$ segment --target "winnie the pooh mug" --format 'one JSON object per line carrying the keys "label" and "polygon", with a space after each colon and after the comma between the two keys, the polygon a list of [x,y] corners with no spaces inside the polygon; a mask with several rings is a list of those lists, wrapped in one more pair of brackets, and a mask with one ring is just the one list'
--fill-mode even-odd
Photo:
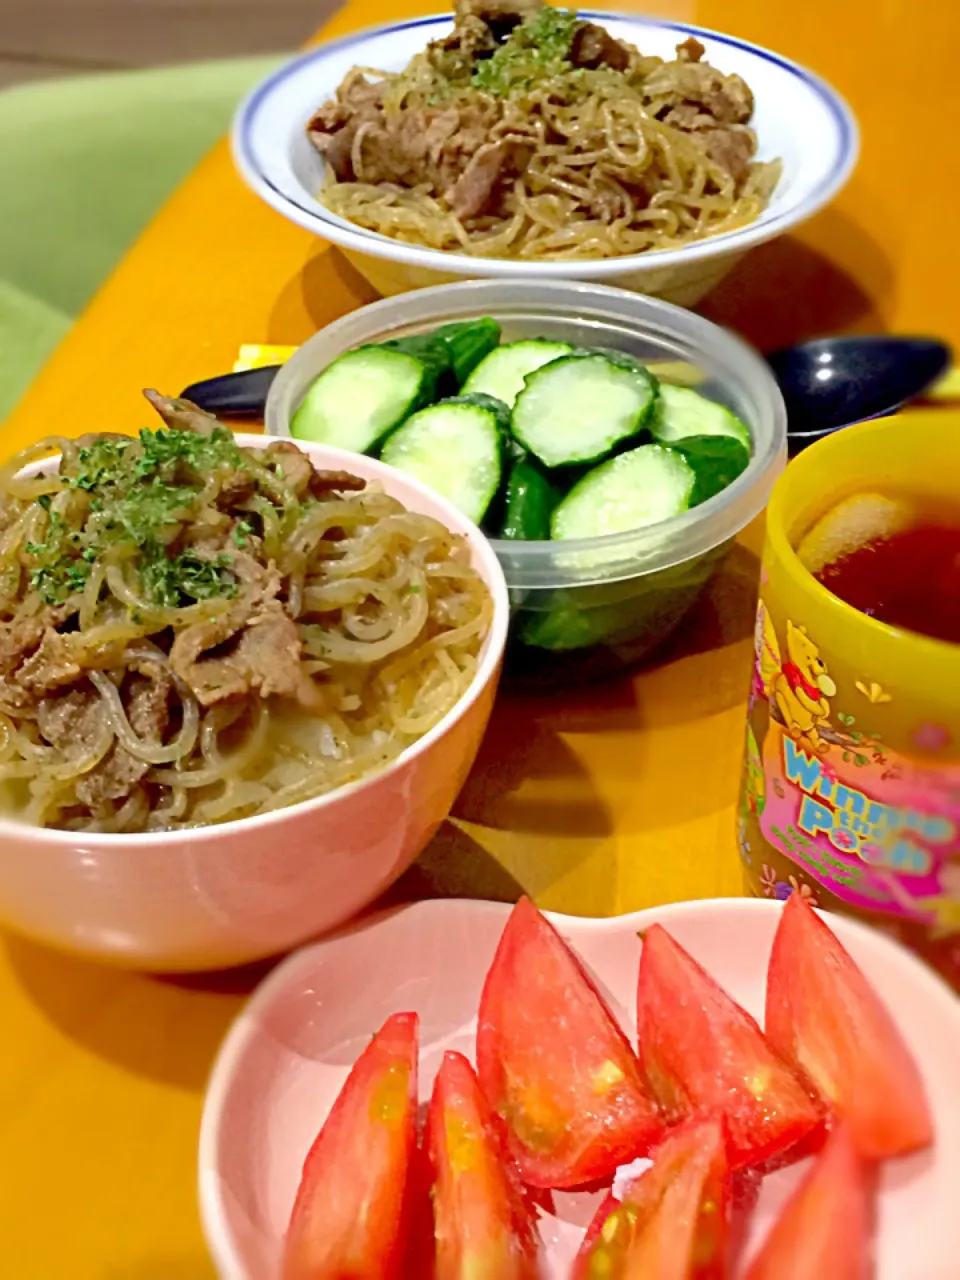
{"label": "winnie the pooh mug", "polygon": [[887,625],[841,601],[802,566],[794,548],[822,514],[850,495],[874,491],[908,497],[918,510],[951,508],[960,517],[960,414],[929,412],[906,414],[845,429],[821,441],[794,459],[775,485],[768,508],[740,807],[739,842],[748,893],[782,899],[797,891],[817,905],[858,916],[912,946],[960,990],[960,646]]}

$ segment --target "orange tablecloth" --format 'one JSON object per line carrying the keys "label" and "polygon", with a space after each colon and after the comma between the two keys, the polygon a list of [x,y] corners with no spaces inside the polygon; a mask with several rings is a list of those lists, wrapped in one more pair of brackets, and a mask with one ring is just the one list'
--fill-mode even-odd
{"label": "orange tablecloth", "polygon": [[[749,660],[758,531],[748,530],[708,597],[657,666],[637,676],[557,699],[501,700],[480,762],[451,821],[406,883],[409,890],[513,896],[521,885],[546,906],[571,912],[612,913],[678,898],[739,892],[733,818]],[[0,1273],[21,1280],[201,1280],[210,1276],[194,1205],[195,1139],[211,1055],[253,978],[168,982],[104,970],[8,937],[0,943],[0,1239]],[[647,8],[753,39],[812,66],[844,91],[864,126],[864,159],[838,203],[797,234],[756,252],[704,309],[766,348],[816,333],[883,328],[934,332],[960,343],[952,239],[960,176],[945,141],[960,110],[960,79],[953,65],[953,39],[960,35],[960,10],[936,0],[809,0],[801,10],[761,0],[668,0]],[[123,430],[149,420],[138,394],[143,385],[172,390],[230,367],[240,341],[300,342],[317,328],[372,295],[338,255],[262,206],[242,188],[221,145],[172,199],[102,291],[2,432],[4,455],[52,431]],[[424,10],[423,0],[351,0],[325,35]]]}

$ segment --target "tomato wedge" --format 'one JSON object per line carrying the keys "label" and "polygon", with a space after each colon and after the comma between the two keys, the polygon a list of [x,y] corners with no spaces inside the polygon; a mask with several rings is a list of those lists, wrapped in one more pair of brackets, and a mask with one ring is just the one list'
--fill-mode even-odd
{"label": "tomato wedge", "polygon": [[656,924],[644,931],[638,987],[638,1032],[641,1063],[653,1092],[670,1118],[679,1119],[691,1114],[720,1114],[726,1118],[731,1167],[739,1169],[777,1157],[811,1132],[821,1119],[818,1109],[792,1070],[772,1051],[754,1019],[735,1003],[662,926]]}
{"label": "tomato wedge", "polygon": [[487,1276],[501,1280],[535,1280],[538,1274],[536,1239],[531,1219],[518,1184],[504,1162],[500,1135],[469,1061],[459,1053],[447,1052],[435,1081],[429,1116],[429,1150],[435,1178],[434,1190],[435,1280],[466,1280]]}
{"label": "tomato wedge", "polygon": [[653,1166],[630,1186],[619,1204],[610,1196],[602,1205],[588,1231],[575,1266],[573,1280],[723,1280],[726,1273],[731,1181],[722,1119],[693,1119],[670,1133],[653,1155]]}
{"label": "tomato wedge", "polygon": [[842,1125],[831,1136],[808,1174],[789,1200],[748,1271],[746,1280],[866,1280],[872,1272],[868,1195],[863,1169],[848,1130]]}
{"label": "tomato wedge", "polygon": [[409,1180],[416,1139],[418,1019],[415,1013],[398,1013],[388,1019],[356,1061],[307,1157],[286,1237],[283,1270],[283,1280],[394,1280],[402,1275],[409,1230]]}
{"label": "tomato wedge", "polygon": [[768,972],[766,1011],[766,1034],[779,1055],[802,1071],[836,1114],[848,1124],[853,1143],[864,1158],[877,1160],[920,1149],[933,1141],[933,1126],[919,1070],[885,1006],[830,928],[798,894],[792,894],[784,906],[773,945]]}
{"label": "tomato wedge", "polygon": [[477,1066],[481,1087],[494,1110],[506,1122],[508,1145],[525,1181],[535,1187],[570,1187],[613,1174],[617,1166],[644,1154],[663,1131],[657,1107],[646,1093],[636,1057],[614,1019],[570,948],[530,901],[522,897],[508,919],[481,995],[477,1036]]}

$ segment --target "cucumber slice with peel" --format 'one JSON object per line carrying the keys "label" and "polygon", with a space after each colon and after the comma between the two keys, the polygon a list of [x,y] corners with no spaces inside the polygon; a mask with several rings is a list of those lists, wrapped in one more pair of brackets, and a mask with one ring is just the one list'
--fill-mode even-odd
{"label": "cucumber slice with peel", "polygon": [[508,419],[508,410],[493,398],[478,395],[458,397],[439,402],[415,413],[389,437],[381,452],[382,461],[422,481],[450,500],[461,511],[477,524],[482,520],[500,485],[502,471],[503,437]]}
{"label": "cucumber slice with peel", "polygon": [[548,468],[596,462],[644,428],[657,399],[657,382],[642,365],[626,356],[596,352],[575,354],[554,360],[528,376],[513,408],[511,429],[515,437]]}
{"label": "cucumber slice with peel", "polygon": [[490,317],[482,317],[474,321],[450,323],[439,327],[430,335],[434,341],[442,343],[446,350],[458,388],[462,388],[477,366],[499,347],[501,328],[497,321]]}
{"label": "cucumber slice with peel", "polygon": [[689,437],[712,436],[728,436],[738,441],[749,453],[751,449],[750,433],[745,424],[725,406],[707,398],[691,388],[661,383],[659,401],[649,423],[651,434],[662,443],[671,445]]}
{"label": "cucumber slice with peel", "polygon": [[510,540],[537,541],[550,539],[550,517],[560,498],[560,494],[542,469],[529,458],[524,457],[514,461],[510,469],[505,498],[505,511],[500,537]]}
{"label": "cucumber slice with peel", "polygon": [[658,523],[683,513],[690,508],[696,482],[696,474],[684,457],[673,450],[657,444],[647,444],[621,454],[590,470],[555,508],[551,520],[551,537],[556,540],[585,539],[623,532]]}
{"label": "cucumber slice with peel", "polygon": [[479,363],[470,375],[463,387],[464,392],[490,394],[511,408],[524,386],[524,378],[544,365],[562,356],[568,355],[574,350],[570,344],[540,339],[533,339],[506,344],[496,348]]}
{"label": "cucumber slice with peel", "polygon": [[434,398],[443,364],[409,351],[379,346],[366,346],[348,352],[334,360],[311,385],[292,418],[290,430],[294,438],[332,445],[358,453],[367,452],[411,413]]}
{"label": "cucumber slice with peel", "polygon": [[697,506],[724,490],[748,467],[750,459],[749,452],[739,440],[727,435],[686,436],[671,447],[685,458],[696,474],[696,482],[690,505]]}

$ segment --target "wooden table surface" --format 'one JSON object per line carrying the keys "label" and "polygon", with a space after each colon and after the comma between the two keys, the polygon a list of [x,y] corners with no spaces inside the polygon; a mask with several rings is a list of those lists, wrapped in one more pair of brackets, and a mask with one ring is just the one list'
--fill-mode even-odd
{"label": "wooden table surface", "polygon": [[[612,913],[685,897],[735,894],[741,889],[734,842],[734,815],[753,617],[758,529],[742,538],[724,573],[660,662],[638,675],[561,698],[500,701],[481,759],[450,822],[406,881],[405,891],[515,896],[520,885],[545,906],[579,913]],[[212,1273],[200,1235],[194,1192],[195,1147],[205,1078],[218,1042],[257,974],[173,982],[103,969],[10,936],[0,939],[0,1231],[3,1275],[23,1280],[208,1280]],[[657,11],[745,37],[797,59],[827,77],[846,95],[863,124],[863,157],[856,175],[836,204],[796,234],[757,251],[704,309],[766,348],[820,332],[888,330],[935,332],[960,344],[952,231],[960,184],[948,132],[960,109],[960,77],[952,64],[960,10],[933,0],[808,0],[802,11],[761,0],[666,0]],[[52,431],[129,430],[150,421],[138,393],[146,385],[172,390],[230,367],[242,340],[295,343],[372,295],[340,257],[257,202],[235,179],[226,147],[220,146],[164,209],[89,309],[1,434],[4,455]],[[423,10],[425,0],[352,0],[327,29],[329,35]]]}

